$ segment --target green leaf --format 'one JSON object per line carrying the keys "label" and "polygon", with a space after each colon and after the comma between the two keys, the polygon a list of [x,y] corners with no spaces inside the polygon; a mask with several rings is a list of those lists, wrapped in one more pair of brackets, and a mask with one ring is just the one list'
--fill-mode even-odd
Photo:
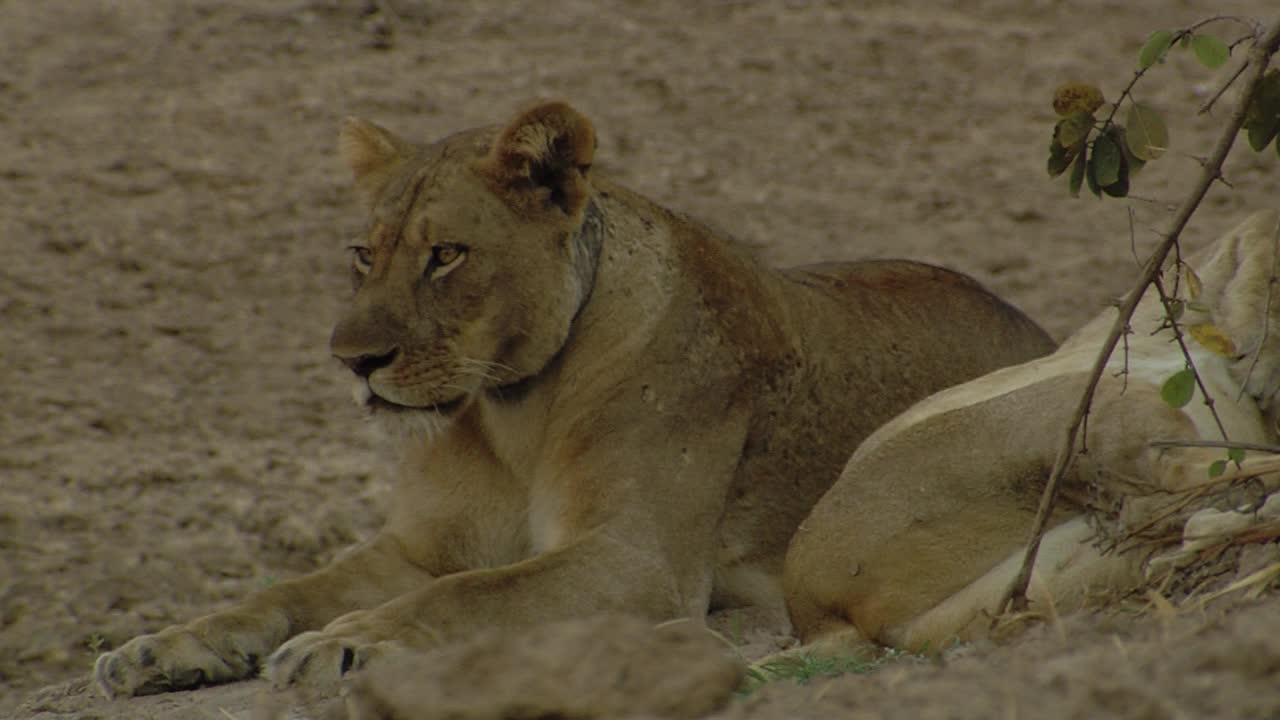
{"label": "green leaf", "polygon": [[1261,123],[1251,123],[1247,125],[1248,141],[1252,149],[1257,152],[1261,152],[1275,137],[1280,126],[1280,122],[1273,122],[1265,124]]}
{"label": "green leaf", "polygon": [[[1095,169],[1092,163],[1085,162],[1084,174],[1086,187],[1096,196],[1100,198],[1102,194],[1100,186],[1097,181]],[[1082,152],[1082,156],[1086,154]]]}
{"label": "green leaf", "polygon": [[1280,69],[1273,68],[1264,77],[1250,103],[1246,116],[1245,126],[1248,132],[1248,139],[1251,147],[1256,151],[1262,151],[1280,132]]}
{"label": "green leaf", "polygon": [[1056,142],[1052,142],[1050,146],[1050,152],[1047,164],[1047,171],[1050,177],[1056,177],[1065,171],[1071,164],[1072,157],[1065,148]]}
{"label": "green leaf", "polygon": [[1069,191],[1072,197],[1078,197],[1081,187],[1085,172],[1086,158],[1086,154],[1082,151],[1077,157],[1073,166],[1071,175],[1069,177]]}
{"label": "green leaf", "polygon": [[1208,468],[1208,477],[1212,479],[1222,475],[1226,471],[1227,461],[1220,459],[1212,462]]}
{"label": "green leaf", "polygon": [[1173,300],[1169,302],[1167,309],[1167,313],[1171,320],[1177,322],[1183,315],[1187,305],[1181,300]]}
{"label": "green leaf", "polygon": [[1181,408],[1187,405],[1193,398],[1195,386],[1195,380],[1193,372],[1189,368],[1178,372],[1168,378],[1161,387],[1160,394],[1165,403],[1175,409]]}
{"label": "green leaf", "polygon": [[1227,451],[1228,460],[1237,464],[1242,463],[1247,452],[1241,448],[1229,448]]}
{"label": "green leaf", "polygon": [[1180,265],[1180,275],[1182,282],[1186,285],[1187,294],[1190,300],[1195,301],[1199,299],[1203,289],[1203,283],[1193,268],[1187,264]]}
{"label": "green leaf", "polygon": [[1151,34],[1139,54],[1138,65],[1140,69],[1146,69],[1162,59],[1174,41],[1174,34],[1167,30],[1158,30]]}
{"label": "green leaf", "polygon": [[1116,182],[1103,186],[1104,192],[1113,197],[1125,197],[1129,194],[1131,169],[1130,156],[1126,148],[1124,129],[1118,125],[1112,124],[1107,130],[1105,135],[1111,142],[1119,156],[1119,167]]}
{"label": "green leaf", "polygon": [[1065,148],[1072,148],[1086,141],[1089,133],[1093,126],[1095,119],[1092,114],[1084,112],[1078,112],[1062,119],[1055,126],[1054,140]]}
{"label": "green leaf", "polygon": [[1111,131],[1117,144],[1121,149],[1124,157],[1124,163],[1127,169],[1128,175],[1135,175],[1144,167],[1145,161],[1135,156],[1129,148],[1126,129],[1118,125],[1112,125]]}
{"label": "green leaf", "polygon": [[1120,149],[1109,135],[1101,135],[1095,139],[1093,146],[1092,162],[1098,184],[1104,188],[1117,182],[1120,178],[1122,155]]}
{"label": "green leaf", "polygon": [[1128,172],[1126,168],[1122,165],[1120,171],[1118,180],[1114,183],[1102,187],[1103,192],[1112,197],[1121,198],[1128,196],[1129,189]]}
{"label": "green leaf", "polygon": [[1209,69],[1215,69],[1226,63],[1230,56],[1230,50],[1224,41],[1214,36],[1198,34],[1192,37],[1190,45],[1193,52],[1202,65]]}
{"label": "green leaf", "polygon": [[1167,125],[1158,111],[1144,104],[1132,103],[1129,109],[1126,120],[1126,140],[1133,155],[1144,161],[1150,161],[1160,156],[1168,146],[1169,140]]}

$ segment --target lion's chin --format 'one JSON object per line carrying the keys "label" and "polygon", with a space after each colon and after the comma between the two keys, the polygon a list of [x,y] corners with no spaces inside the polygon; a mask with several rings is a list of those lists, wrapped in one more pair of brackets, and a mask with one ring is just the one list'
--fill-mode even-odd
{"label": "lion's chin", "polygon": [[464,395],[445,402],[421,406],[406,405],[389,400],[373,391],[365,381],[359,380],[353,385],[353,400],[388,434],[399,439],[431,439],[440,435],[449,427],[453,418],[466,403],[470,396]]}

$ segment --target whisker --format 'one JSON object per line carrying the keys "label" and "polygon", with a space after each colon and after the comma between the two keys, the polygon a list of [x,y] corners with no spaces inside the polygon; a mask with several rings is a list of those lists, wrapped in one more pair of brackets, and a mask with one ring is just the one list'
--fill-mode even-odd
{"label": "whisker", "polygon": [[514,375],[519,373],[514,367],[501,363],[493,361],[487,361],[463,356],[458,359],[465,364],[477,366],[486,370],[496,370]]}
{"label": "whisker", "polygon": [[465,395],[471,394],[472,390],[464,386],[453,383],[442,383],[439,387],[458,391]]}
{"label": "whisker", "polygon": [[475,377],[495,381],[499,380],[499,376],[481,367],[477,367],[464,365],[460,365],[455,369],[457,374],[469,377]]}

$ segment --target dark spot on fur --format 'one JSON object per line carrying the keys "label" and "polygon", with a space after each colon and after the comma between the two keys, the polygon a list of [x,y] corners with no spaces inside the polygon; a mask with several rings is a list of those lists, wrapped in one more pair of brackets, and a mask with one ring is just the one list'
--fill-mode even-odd
{"label": "dark spot on fur", "polygon": [[112,655],[105,664],[105,674],[112,684],[118,684],[122,682],[122,662],[119,657]]}

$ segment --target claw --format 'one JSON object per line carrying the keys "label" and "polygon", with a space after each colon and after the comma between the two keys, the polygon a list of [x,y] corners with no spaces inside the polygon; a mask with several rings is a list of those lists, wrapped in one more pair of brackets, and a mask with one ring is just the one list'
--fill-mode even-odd
{"label": "claw", "polygon": [[99,656],[95,663],[94,670],[95,683],[107,700],[114,700],[118,695],[112,686],[121,683],[120,672],[120,660],[111,653],[106,653]]}

